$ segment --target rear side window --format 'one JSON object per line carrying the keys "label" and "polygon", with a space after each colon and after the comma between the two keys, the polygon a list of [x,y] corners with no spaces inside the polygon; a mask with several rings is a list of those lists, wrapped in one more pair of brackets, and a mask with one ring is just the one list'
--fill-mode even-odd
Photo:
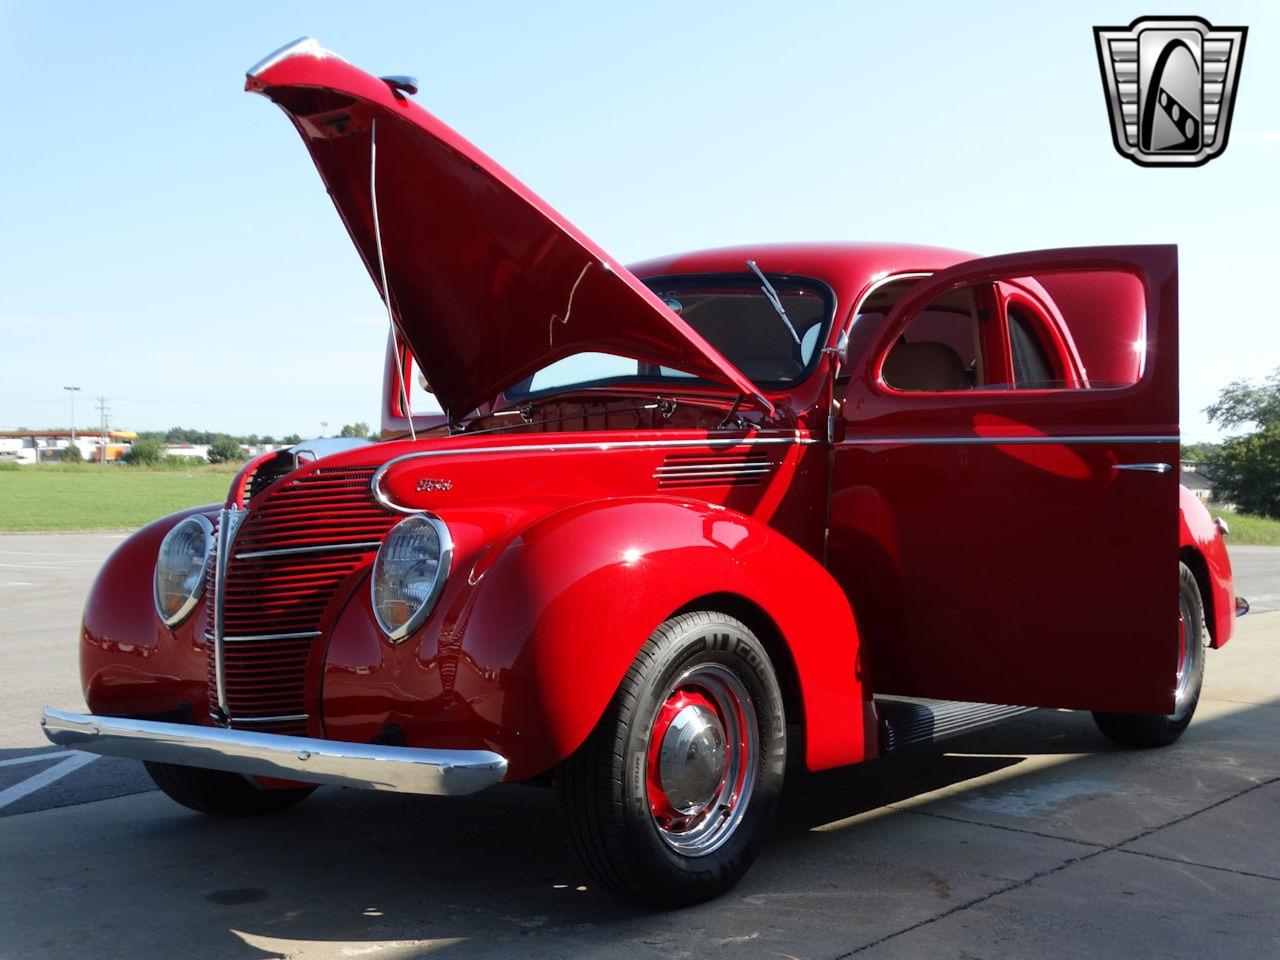
{"label": "rear side window", "polygon": [[1033,323],[1021,309],[1011,305],[1008,311],[1010,343],[1014,385],[1018,389],[1045,388],[1064,385],[1062,381],[1055,377],[1054,369]]}

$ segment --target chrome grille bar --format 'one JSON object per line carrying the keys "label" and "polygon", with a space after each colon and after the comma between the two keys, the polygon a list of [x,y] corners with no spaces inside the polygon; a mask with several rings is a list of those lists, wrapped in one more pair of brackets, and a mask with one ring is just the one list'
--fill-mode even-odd
{"label": "chrome grille bar", "polygon": [[332,543],[312,545],[301,547],[270,549],[240,553],[236,555],[236,559],[242,560],[289,555],[375,549],[380,546],[381,541],[374,540],[348,543]]}
{"label": "chrome grille bar", "polygon": [[247,512],[242,509],[224,508],[220,515],[215,546],[214,583],[213,635],[216,691],[219,708],[224,716],[230,716],[226,688],[226,677],[224,649],[224,628],[223,621],[225,602],[226,575],[235,536]]}

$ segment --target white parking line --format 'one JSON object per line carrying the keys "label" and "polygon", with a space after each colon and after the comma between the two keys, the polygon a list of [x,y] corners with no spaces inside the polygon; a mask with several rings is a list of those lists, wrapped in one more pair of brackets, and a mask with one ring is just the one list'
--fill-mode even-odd
{"label": "white parking line", "polygon": [[[74,752],[64,760],[19,783],[0,792],[0,809],[18,801],[97,759],[97,755],[88,753]],[[25,760],[34,759],[25,757],[17,759]],[[54,754],[42,754],[46,757]]]}
{"label": "white parking line", "polygon": [[82,554],[74,553],[64,553],[44,551],[36,551],[10,550],[0,549],[0,555],[19,556],[56,557],[68,558],[82,562],[101,562],[91,557],[86,557]]}
{"label": "white parking line", "polygon": [[11,582],[0,582],[0,587],[21,587],[32,586],[33,584],[29,582],[13,581]]}

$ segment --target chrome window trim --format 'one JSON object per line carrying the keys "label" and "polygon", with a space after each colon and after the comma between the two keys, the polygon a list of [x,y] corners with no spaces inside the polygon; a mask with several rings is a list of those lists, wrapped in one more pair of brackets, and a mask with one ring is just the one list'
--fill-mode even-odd
{"label": "chrome window trim", "polygon": [[420,627],[435,607],[449,577],[454,545],[447,526],[439,517],[424,511],[407,516],[389,530],[383,542],[383,547],[399,527],[405,524],[418,521],[425,521],[433,528],[439,540],[441,551],[435,579],[427,598],[408,620],[398,628],[392,629],[385,624],[378,610],[376,592],[382,555],[382,547],[375,558],[369,579],[370,601],[375,620],[386,638],[393,644],[398,644]]}
{"label": "chrome window trim", "polygon": [[161,542],[161,550],[165,541],[182,525],[194,521],[201,527],[204,535],[204,562],[195,589],[179,609],[171,616],[166,616],[161,608],[158,587],[158,563],[160,550],[157,551],[157,561],[153,571],[153,601],[158,615],[167,628],[173,629],[185,621],[195,608],[204,592],[209,572],[210,559],[214,545],[213,524],[202,514],[193,514],[176,523],[165,535]]}
{"label": "chrome window trim", "polygon": [[1077,435],[1065,436],[1052,435],[1048,436],[972,437],[904,437],[848,439],[839,442],[837,446],[980,445],[1056,444],[1063,445],[1092,444],[1167,443],[1180,443],[1180,437],[1176,435]]}
{"label": "chrome window trim", "polygon": [[907,271],[886,275],[872,282],[858,299],[850,316],[849,322],[845,326],[843,336],[847,338],[851,332],[864,304],[878,289],[891,283],[909,279],[923,279],[933,276],[934,271]]}
{"label": "chrome window trim", "polygon": [[737,446],[779,444],[814,444],[821,441],[795,430],[783,436],[768,436],[679,440],[609,441],[590,441],[574,443],[549,443],[484,447],[457,447],[441,450],[424,450],[400,455],[382,464],[371,478],[370,485],[374,498],[387,509],[411,515],[425,512],[422,508],[405,507],[397,504],[387,496],[381,485],[386,472],[398,464],[413,460],[453,456],[508,453],[533,453],[556,452],[564,450],[605,452],[616,449],[651,449],[687,447],[720,448],[731,449]]}
{"label": "chrome window trim", "polygon": [[236,559],[243,560],[291,555],[341,551],[377,549],[382,541],[374,540],[348,543],[330,543],[291,548],[283,548],[253,551],[236,554]]}

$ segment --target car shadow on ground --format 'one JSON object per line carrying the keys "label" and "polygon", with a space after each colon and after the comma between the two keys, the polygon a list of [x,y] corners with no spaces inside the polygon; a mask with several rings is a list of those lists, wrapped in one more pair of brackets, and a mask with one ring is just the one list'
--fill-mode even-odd
{"label": "car shadow on ground", "polygon": [[[861,815],[947,788],[999,771],[1023,780],[1017,769],[1034,753],[1088,754],[1063,763],[1090,765],[1090,775],[1124,779],[1130,754],[1109,748],[1085,714],[1042,711],[947,743],[945,748],[822,773],[792,775],[770,842],[755,869],[731,894],[703,907],[663,913],[640,909],[594,888],[564,843],[554,790],[513,784],[459,800],[325,788],[287,814],[251,820],[219,820],[185,812],[157,794],[115,802],[118,820],[104,820],[97,836],[82,848],[69,847],[33,877],[84,927],[103,917],[92,939],[108,949],[90,954],[66,939],[76,932],[66,928],[38,943],[44,956],[168,956],[177,942],[187,960],[208,956],[240,960],[329,951],[326,955],[380,954],[398,959],[460,956],[619,956],[630,951],[677,952],[711,929],[737,924],[749,932],[763,898],[820,896],[836,887],[848,899],[870,881],[860,845],[878,825]],[[911,835],[923,836],[929,818],[914,818],[888,845],[929,872],[940,891],[950,891],[945,855],[921,849]],[[1244,715],[1267,706],[1238,711],[1230,727],[1215,734],[1216,719],[1196,724],[1177,748],[1184,764],[1213,753],[1215,740],[1236,737]],[[99,818],[105,806],[84,807],[84,815]],[[881,853],[878,869],[899,869]],[[1060,767],[1041,776],[1067,776]]]}

